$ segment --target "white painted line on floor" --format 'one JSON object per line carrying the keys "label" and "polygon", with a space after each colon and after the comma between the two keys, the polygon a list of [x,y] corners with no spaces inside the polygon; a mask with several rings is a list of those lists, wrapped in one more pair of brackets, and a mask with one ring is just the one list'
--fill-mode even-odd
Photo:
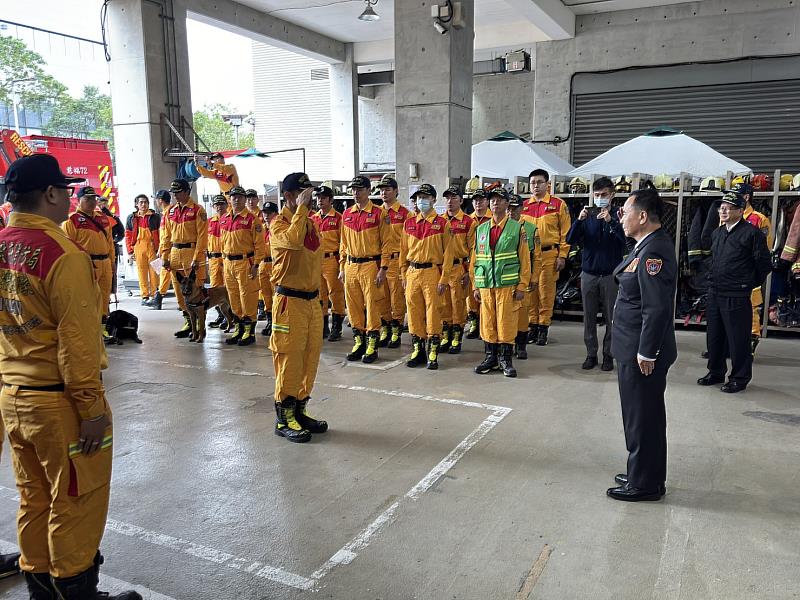
{"label": "white painted line on floor", "polygon": [[349,367],[353,367],[370,369],[383,371],[387,371],[404,363],[410,355],[409,355],[388,363],[368,364],[358,361],[348,361],[344,364]]}
{"label": "white painted line on floor", "polygon": [[353,391],[360,391],[403,398],[410,398],[462,406],[466,407],[477,408],[494,412],[502,411],[511,412],[510,408],[487,404],[457,399],[443,398],[398,390],[387,390],[379,388],[341,384],[335,384],[323,382],[316,382],[317,386]]}
{"label": "white painted line on floor", "polygon": [[651,598],[655,600],[677,600],[681,595],[682,580],[692,520],[692,513],[680,510],[676,511],[672,506],[665,520],[665,535],[662,548],[658,574]]}

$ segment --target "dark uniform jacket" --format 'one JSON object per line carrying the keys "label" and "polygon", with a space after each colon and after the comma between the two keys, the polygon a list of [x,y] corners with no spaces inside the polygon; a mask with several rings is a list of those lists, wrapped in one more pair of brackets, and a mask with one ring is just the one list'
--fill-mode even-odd
{"label": "dark uniform jacket", "polygon": [[567,242],[572,246],[580,246],[582,250],[582,259],[581,270],[594,276],[604,276],[612,274],[613,270],[621,261],[626,249],[625,235],[619,220],[612,215],[610,223],[609,223],[590,214],[585,220],[574,220],[566,237]]}
{"label": "dark uniform jacket", "polygon": [[637,354],[649,359],[657,359],[672,363],[678,358],[674,328],[674,303],[677,281],[677,265],[674,242],[664,229],[660,229],[647,236],[615,269],[614,274],[619,286],[618,295],[614,309],[612,329],[612,354],[618,361],[629,362],[637,360]]}
{"label": "dark uniform jacket", "polygon": [[760,286],[772,268],[771,259],[764,233],[742,218],[729,232],[725,226],[718,227],[712,235],[711,269],[709,275],[710,290],[719,295],[737,297],[749,297],[753,288]]}

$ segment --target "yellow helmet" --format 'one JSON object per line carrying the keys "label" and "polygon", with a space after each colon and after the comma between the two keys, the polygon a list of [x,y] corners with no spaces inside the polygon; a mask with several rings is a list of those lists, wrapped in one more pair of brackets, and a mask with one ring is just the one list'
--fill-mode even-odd
{"label": "yellow helmet", "polygon": [[589,189],[589,181],[579,176],[572,179],[569,183],[569,192],[573,194],[580,194],[587,193]]}
{"label": "yellow helmet", "polygon": [[630,193],[632,189],[631,179],[623,175],[618,177],[614,180],[615,186],[615,191],[619,193]]}
{"label": "yellow helmet", "polygon": [[673,178],[669,175],[665,174],[661,174],[654,177],[653,182],[657,190],[673,190]]}
{"label": "yellow helmet", "polygon": [[793,184],[793,176],[789,174],[785,174],[780,177],[779,187],[780,191],[787,191],[791,189]]}
{"label": "yellow helmet", "polygon": [[731,181],[731,189],[738,184],[750,184],[750,175],[736,175]]}
{"label": "yellow helmet", "polygon": [[800,174],[794,175],[792,189],[795,190],[800,190]]}
{"label": "yellow helmet", "polygon": [[707,177],[702,180],[700,187],[700,191],[720,191],[724,189],[725,185],[725,179],[721,177]]}

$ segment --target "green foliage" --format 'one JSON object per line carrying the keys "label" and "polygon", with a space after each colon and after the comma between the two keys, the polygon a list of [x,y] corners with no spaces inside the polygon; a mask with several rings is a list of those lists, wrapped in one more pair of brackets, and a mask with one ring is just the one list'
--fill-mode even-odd
{"label": "green foliage", "polygon": [[26,106],[37,107],[48,101],[65,93],[67,88],[43,70],[44,60],[38,53],[29,49],[23,41],[12,37],[0,36],[0,102],[7,104],[12,104],[12,91],[18,92],[21,103]]}
{"label": "green foliage", "polygon": [[112,122],[111,97],[101,93],[96,86],[84,86],[82,98],[74,98],[64,93],[53,101],[52,108],[52,117],[45,127],[44,134],[70,137],[88,137],[94,139],[113,140]]}
{"label": "green foliage", "polygon": [[[194,112],[193,117],[193,127],[198,135],[211,151],[217,151],[241,149],[252,147],[256,144],[253,131],[244,132],[245,127],[240,127],[239,144],[236,144],[234,128],[230,124],[225,122],[222,115],[238,112],[227,106],[220,104],[215,104]],[[202,144],[198,143],[198,150],[205,150]]]}

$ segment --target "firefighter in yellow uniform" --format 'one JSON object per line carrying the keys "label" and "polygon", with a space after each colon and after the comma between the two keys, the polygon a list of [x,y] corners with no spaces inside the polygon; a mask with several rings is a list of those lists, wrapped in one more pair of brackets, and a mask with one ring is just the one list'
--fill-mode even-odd
{"label": "firefighter in yellow uniform", "polygon": [[518,359],[524,360],[528,358],[527,350],[528,324],[528,315],[533,287],[537,285],[541,260],[541,246],[534,220],[526,215],[521,215],[523,200],[515,194],[511,199],[509,210],[511,218],[522,223],[528,242],[531,258],[531,267],[530,282],[527,290],[525,291],[518,317],[518,325],[514,355]]}
{"label": "firefighter in yellow uniform", "polygon": [[259,283],[262,296],[264,300],[266,324],[261,333],[265,336],[270,336],[272,331],[272,316],[274,289],[271,281],[273,260],[271,251],[270,236],[270,227],[272,223],[278,215],[278,206],[273,202],[265,202],[261,210],[262,218],[264,224],[264,240],[265,244],[264,257],[261,262],[259,268]]}
{"label": "firefighter in yellow uniform", "polygon": [[566,237],[571,225],[571,221],[568,207],[563,200],[549,194],[549,174],[540,168],[530,172],[529,178],[531,197],[523,204],[522,214],[531,217],[536,225],[541,244],[542,260],[538,284],[532,291],[529,313],[529,326],[528,343],[535,343],[540,346],[547,345],[556,292],[556,284],[561,270],[565,267],[570,248],[566,241]]}
{"label": "firefighter in yellow uniform", "polygon": [[474,293],[481,304],[481,336],[485,344],[485,358],[475,369],[476,374],[484,374],[500,368],[506,377],[516,377],[517,373],[513,365],[513,354],[521,305],[530,280],[530,252],[525,229],[521,223],[510,219],[508,211],[510,196],[504,188],[500,187],[488,192],[493,218],[478,227],[470,264],[472,280],[476,289]]}
{"label": "firefighter in yellow uniform", "polygon": [[[268,229],[260,208],[260,199],[256,190],[251,188],[245,190],[245,203],[247,210],[251,212],[261,223],[263,229]],[[266,320],[266,298],[263,292],[263,287],[259,285],[257,304],[257,321],[262,321]],[[259,269],[261,264],[260,262]]]}
{"label": "firefighter in yellow uniform", "polygon": [[224,263],[224,280],[229,296],[232,311],[237,320],[233,335],[225,340],[226,344],[244,346],[255,343],[255,334],[259,288],[258,271],[265,252],[264,231],[260,216],[255,215],[247,209],[244,188],[234,187],[229,191],[230,211],[220,218],[221,239]]}
{"label": "firefighter in yellow uniform", "polygon": [[467,296],[469,292],[469,259],[474,242],[477,221],[464,213],[461,209],[462,199],[460,188],[454,184],[443,193],[447,203],[447,218],[453,238],[453,266],[445,297],[443,315],[442,352],[447,348],[450,354],[457,354],[461,351],[464,328],[467,321]]}
{"label": "firefighter in yellow uniform", "polygon": [[155,296],[159,282],[158,276],[150,264],[158,255],[160,219],[159,215],[149,208],[149,198],[143,194],[139,194],[135,199],[137,210],[130,214],[127,219],[125,231],[126,248],[129,256],[136,262],[142,305],[151,306],[150,298]]}
{"label": "firefighter in yellow uniform", "polygon": [[[326,186],[314,188],[314,197],[319,207],[319,211],[312,216],[320,232],[322,251],[322,268],[320,287],[320,301],[322,309],[323,327],[323,337],[331,341],[337,341],[341,339],[342,329],[345,313],[345,301],[343,284],[339,279],[339,250],[341,242],[342,215],[333,208],[333,190]],[[329,325],[329,303],[332,312]]]}
{"label": "firefighter in yellow uniform", "polygon": [[401,344],[401,334],[406,312],[404,291],[402,287],[399,266],[400,241],[405,221],[411,214],[409,210],[398,201],[398,182],[390,175],[384,175],[377,186],[381,194],[385,215],[384,219],[389,223],[388,251],[389,255],[386,273],[386,281],[384,285],[384,298],[382,306],[381,325],[379,340],[379,347],[399,348]]}
{"label": "firefighter in yellow uniform", "polygon": [[[205,178],[212,179],[218,183],[221,193],[227,195],[232,188],[239,186],[239,177],[235,165],[230,165],[226,164],[223,154],[214,154],[208,157],[210,165],[204,166],[196,162],[197,171]],[[199,157],[195,157],[196,161]]]}
{"label": "firefighter in yellow uniform", "polygon": [[[101,558],[99,547],[105,527],[111,482],[112,446],[111,414],[99,371],[108,364],[100,334],[100,319],[92,260],[56,225],[68,217],[73,182],[83,180],[66,177],[51,154],[35,154],[13,162],[4,178],[13,208],[8,225],[0,234],[0,279],[4,282],[0,315],[0,371],[3,375],[0,411],[10,444],[20,503],[17,519],[20,562],[31,598],[88,599],[101,598],[97,588]],[[141,595],[133,591],[101,597],[120,600],[141,600]]]}
{"label": "firefighter in yellow uniform", "polygon": [[[209,282],[211,287],[224,287],[224,270],[222,250],[221,229],[220,219],[227,212],[228,202],[224,195],[218,194],[212,198],[212,207],[215,213],[207,220],[208,238],[208,246],[207,250]],[[227,324],[224,316],[219,307],[215,307],[218,317],[208,325],[213,328],[224,328],[233,327],[233,324]]]}
{"label": "firefighter in yellow uniform", "polygon": [[206,277],[208,234],[206,210],[190,198],[190,185],[185,179],[176,179],[171,183],[170,190],[176,201],[175,205],[171,206],[162,220],[163,225],[160,246],[163,268],[171,272],[173,287],[179,307],[183,312],[184,326],[173,335],[178,338],[188,338],[191,333],[191,326],[184,298],[175,273],[180,272],[186,277],[194,269],[197,281],[204,282]]}
{"label": "firefighter in yellow uniform", "polygon": [[77,243],[91,258],[96,280],[99,286],[97,301],[103,324],[109,313],[109,302],[113,281],[113,262],[115,258],[115,249],[111,231],[114,222],[97,209],[98,197],[93,187],[86,186],[79,189],[77,194],[78,200],[77,210],[64,221],[62,227],[68,238]]}
{"label": "firefighter in yellow uniform", "polygon": [[324,433],[328,428],[327,422],[314,419],[307,410],[319,362],[322,342],[319,332],[322,326],[321,309],[318,299],[321,276],[321,246],[319,233],[315,223],[310,217],[309,208],[312,197],[311,184],[306,173],[291,173],[284,178],[281,188],[284,202],[283,211],[272,221],[270,238],[273,257],[273,281],[275,288],[273,303],[273,331],[270,342],[276,378],[274,395],[277,415],[275,433],[293,442],[307,442],[315,433]]}
{"label": "firefighter in yellow uniform", "polygon": [[[162,310],[163,300],[170,287],[172,281],[170,272],[162,267],[158,275],[159,279],[157,291],[150,304],[150,308],[157,310]],[[160,211],[159,238],[159,249],[157,253],[160,257],[160,246],[163,235],[164,227],[167,213],[171,206],[171,197],[169,191],[165,190],[158,190],[154,197],[156,203]]]}
{"label": "firefighter in yellow uniform", "polygon": [[408,311],[409,329],[412,340],[412,353],[406,365],[413,368],[425,364],[430,371],[438,369],[439,346],[442,329],[442,300],[451,279],[450,273],[453,269],[453,242],[449,224],[446,218],[437,214],[434,208],[436,190],[431,184],[422,184],[412,196],[418,210],[406,220],[401,240],[400,267]]}
{"label": "firefighter in yellow uniform", "polygon": [[[469,339],[477,339],[480,333],[479,326],[480,303],[476,301],[473,292],[471,281],[468,291],[467,298],[468,315],[467,313],[467,323],[465,327],[465,336]],[[488,198],[485,191],[482,188],[478,188],[473,192],[472,199],[474,210],[469,216],[475,221],[476,228],[483,223],[491,219],[491,212],[488,207]]]}
{"label": "firefighter in yellow uniform", "polygon": [[361,174],[353,178],[348,187],[353,190],[355,204],[344,211],[340,253],[340,279],[344,282],[347,311],[354,335],[354,347],[347,357],[348,362],[361,359],[364,363],[373,363],[378,357],[377,351],[381,321],[381,309],[390,254],[388,241],[391,235],[384,210],[372,203],[369,197],[371,186],[369,179]]}

